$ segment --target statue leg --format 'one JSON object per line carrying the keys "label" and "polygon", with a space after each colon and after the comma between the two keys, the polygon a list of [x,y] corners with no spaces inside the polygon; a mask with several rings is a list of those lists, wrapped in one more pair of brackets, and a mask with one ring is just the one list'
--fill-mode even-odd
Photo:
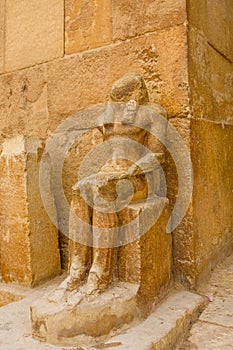
{"label": "statue leg", "polygon": [[49,300],[55,302],[62,301],[66,301],[70,291],[78,290],[80,285],[85,281],[89,269],[91,265],[91,246],[92,242],[90,242],[91,232],[91,211],[81,196],[79,191],[75,191],[72,198],[70,214],[69,227],[69,268],[68,277],[60,284],[58,288],[49,295]]}
{"label": "statue leg", "polygon": [[117,234],[118,220],[117,213],[106,213],[95,210],[93,212],[93,262],[89,273],[86,286],[86,290],[87,294],[91,294],[96,292],[100,292],[106,289],[108,285],[112,283],[113,265],[113,245],[115,234]]}
{"label": "statue leg", "polygon": [[69,275],[66,281],[67,283],[66,290],[72,290],[76,289],[84,282],[91,265],[91,245],[92,243],[90,238],[91,236],[91,210],[88,206],[85,201],[81,196],[79,192],[74,193],[71,204],[70,216],[69,225],[69,239],[70,237],[69,246]]}

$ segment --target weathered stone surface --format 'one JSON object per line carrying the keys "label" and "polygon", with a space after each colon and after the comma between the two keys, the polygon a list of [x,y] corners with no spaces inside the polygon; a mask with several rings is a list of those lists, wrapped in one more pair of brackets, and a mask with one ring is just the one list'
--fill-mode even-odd
{"label": "weathered stone surface", "polygon": [[225,58],[233,62],[233,44],[232,40],[233,32],[232,22],[233,14],[233,9],[231,0],[223,0],[220,2],[217,0],[213,0],[210,2],[207,0],[188,0],[188,15],[189,21],[191,25],[199,30],[203,33],[207,40],[215,49],[223,54]]}
{"label": "weathered stone surface", "polygon": [[193,227],[195,234],[196,266],[198,278],[206,279],[210,272],[216,265],[232,248],[232,224],[233,196],[232,188],[233,180],[232,163],[233,165],[233,129],[232,125],[225,125],[199,120],[191,120],[191,150],[194,173],[193,212]]}
{"label": "weathered stone surface", "polygon": [[121,102],[127,102],[130,100],[135,100],[137,103],[142,104],[149,102],[148,92],[147,91],[144,80],[142,78],[139,74],[132,72],[130,72],[115,82],[112,87],[110,94],[112,101]]}
{"label": "weathered stone surface", "polygon": [[103,348],[116,343],[119,350],[126,350],[136,348],[142,350],[166,350],[174,349],[176,346],[178,349],[188,331],[190,324],[196,320],[200,312],[204,307],[206,303],[205,299],[203,297],[187,292],[178,292],[172,294],[143,322],[127,331],[125,334],[119,335],[112,338],[106,342],[102,343]]}
{"label": "weathered stone surface", "polygon": [[83,336],[92,337],[96,337],[108,334],[114,328],[118,328],[125,324],[132,322],[137,316],[136,296],[138,287],[137,285],[123,283],[119,283],[98,296],[90,296],[86,298],[78,305],[70,305],[59,302],[55,303],[50,302],[45,298],[36,302],[31,306],[32,332],[34,338],[53,344],[66,345],[82,345],[84,340]]}
{"label": "weathered stone surface", "polygon": [[[215,297],[213,301],[207,307],[201,315],[200,317],[200,321],[208,322],[220,325],[221,326],[229,327],[233,328],[233,304],[232,306],[233,298],[231,294],[230,296],[220,297]],[[232,331],[232,337],[233,335],[233,329]]]}
{"label": "weathered stone surface", "polygon": [[31,68],[12,73],[7,74],[0,76],[0,144],[5,139],[21,134],[38,137],[41,139],[45,139],[47,134],[48,124],[47,93],[47,88],[46,84],[47,80],[46,71],[46,67],[42,65],[40,66]]}
{"label": "weathered stone surface", "polygon": [[[53,289],[60,281],[62,277],[58,277],[53,280],[47,283],[42,286],[31,289],[25,287],[12,285],[8,285],[8,289],[12,291],[13,294],[19,293],[19,292],[25,295],[24,299],[14,303],[11,303],[5,306],[0,308],[1,331],[0,334],[0,348],[7,350],[17,349],[18,350],[22,349],[27,350],[35,349],[46,350],[54,350],[54,346],[45,344],[35,340],[31,336],[30,307],[32,300],[35,301],[39,298],[43,297],[46,291],[46,294]],[[0,284],[0,294],[2,289],[5,289],[5,285]],[[59,346],[57,350],[60,350]]]}
{"label": "weathered stone surface", "polygon": [[0,6],[1,10],[0,17],[0,74],[3,72],[4,68],[4,52],[5,38],[4,34],[5,14],[5,0],[0,0]]}
{"label": "weathered stone surface", "polygon": [[[180,283],[181,283],[189,288],[194,287],[196,279],[195,250],[195,237],[193,229],[193,206],[191,198],[190,203],[185,216],[182,221],[172,234],[173,242],[173,259],[175,274],[175,280]],[[173,209],[179,190],[180,189],[183,194],[187,188],[179,188],[178,175],[177,173],[179,170],[168,152],[167,155],[165,165],[167,189],[168,193],[167,195]],[[186,147],[190,155],[190,146],[191,142],[190,137],[190,118],[170,118],[169,123],[174,127],[175,127],[184,143],[184,147]],[[185,157],[185,148],[181,152],[181,157]],[[189,169],[184,169],[184,164],[180,163],[183,171],[185,172]],[[172,137],[167,136],[169,140],[172,141]]]}
{"label": "weathered stone surface", "polygon": [[[208,42],[206,38],[195,29],[190,28],[189,35],[189,66],[190,88],[190,95],[193,115],[197,118],[202,118],[219,122],[228,123],[232,124],[233,120],[233,64],[220,53],[213,48]],[[225,42],[224,35],[222,41]]]}
{"label": "weathered stone surface", "polygon": [[21,289],[21,291],[16,288],[15,289],[17,290],[15,290],[11,288],[7,285],[3,285],[1,282],[0,287],[0,307],[1,307],[16,301],[22,300],[25,296],[22,291]]}
{"label": "weathered stone surface", "polygon": [[204,323],[199,321],[192,327],[191,335],[188,342],[187,347],[183,348],[186,350],[217,350],[222,349],[227,350],[231,350],[232,348],[233,331],[232,328],[228,328],[220,326],[214,324]]}
{"label": "weathered stone surface", "polygon": [[[151,221],[157,210],[160,211],[162,206],[163,208],[161,215],[155,220],[153,226],[140,238],[140,279],[139,302],[145,315],[146,314],[150,313],[151,309],[163,296],[167,294],[169,287],[171,287],[173,281],[172,270],[172,239],[171,234],[165,233],[170,215],[170,207],[167,199],[163,198],[158,198],[148,212],[146,218],[147,223]],[[156,273],[152,273],[152,271],[156,271]],[[143,222],[141,224],[143,227]]]}
{"label": "weathered stone surface", "polygon": [[24,152],[24,141],[22,137],[20,137],[12,141],[12,153],[10,156],[6,154],[1,156],[1,199],[1,273],[4,280],[8,282],[17,281],[26,285],[31,285],[33,278],[31,269],[30,252],[30,248],[28,222],[27,199],[27,192],[25,179],[23,175],[26,171],[26,158]]}
{"label": "weathered stone surface", "polygon": [[63,118],[76,112],[90,105],[106,101],[108,98],[112,83],[126,73],[132,71],[138,72],[144,77],[149,93],[151,102],[155,102],[159,103],[166,108],[170,116],[174,116],[187,115],[188,98],[187,81],[187,58],[186,31],[185,26],[181,25],[174,28],[170,28],[125,42],[94,50],[76,56],[68,57],[52,62],[48,64],[48,104],[50,116],[50,129],[53,131]]}
{"label": "weathered stone surface", "polygon": [[113,40],[124,40],[147,32],[151,32],[159,29],[178,25],[184,22],[186,18],[186,4],[184,0],[167,0],[163,1],[159,0],[146,0],[142,1],[138,0],[129,0],[126,2],[123,0],[113,0],[112,3],[113,31]]}
{"label": "weathered stone surface", "polygon": [[210,302],[207,307],[200,316],[200,320],[192,327],[188,338],[182,346],[181,350],[212,349],[232,349],[233,331],[233,326],[232,328],[233,319],[233,253],[222,262],[216,268],[211,275],[210,279],[205,280],[198,289],[198,292],[202,295],[206,295]]}
{"label": "weathered stone surface", "polygon": [[39,185],[39,161],[42,150],[42,146],[39,140],[30,140],[26,139],[22,136],[18,136],[14,138],[6,141],[3,145],[3,150],[0,158],[1,166],[1,179],[0,190],[2,200],[0,204],[1,248],[1,271],[4,282],[16,282],[30,286],[32,286],[44,280],[52,277],[60,272],[60,260],[59,256],[57,230],[51,223],[46,213],[41,200]]}
{"label": "weathered stone surface", "polygon": [[204,295],[210,296],[214,299],[215,296],[220,297],[224,300],[225,297],[229,297],[230,295],[233,299],[233,255],[230,255],[214,270],[211,276],[211,279],[205,283],[204,283],[199,287],[198,292]]}
{"label": "weathered stone surface", "polygon": [[[168,345],[175,345],[179,340],[181,341],[189,327],[190,323],[195,321],[199,313],[203,308],[205,303],[202,297],[186,292],[179,292],[174,295],[170,295],[153,313],[148,321],[145,320],[141,325],[129,329],[125,335],[120,336],[121,339],[117,340],[118,336],[101,340],[97,345],[92,346],[93,350],[113,346],[121,346],[124,350],[134,348],[137,343],[140,350],[148,350],[157,343],[157,348],[161,350],[161,344],[164,344],[164,350],[169,349]],[[29,295],[23,300],[19,302],[10,304],[4,307],[0,308],[0,318],[2,322],[0,336],[0,346],[5,350],[32,350],[59,350],[61,347],[44,343],[32,338],[31,333],[31,328],[30,315],[28,311],[31,304],[37,301],[57,286],[64,277],[60,277],[38,288],[31,290]],[[87,346],[80,346],[85,350],[90,349],[91,345]]]}
{"label": "weathered stone surface", "polygon": [[89,1],[81,0],[65,0],[65,52],[68,54],[77,52],[105,45],[111,42],[112,33],[111,14],[111,1],[105,0],[93,0]]}
{"label": "weathered stone surface", "polygon": [[9,0],[6,0],[5,36],[5,71],[7,72],[27,67],[54,59],[63,56],[63,40],[64,36],[63,32],[64,14],[64,2],[61,0],[51,0],[50,2],[43,0],[39,2],[35,0],[26,0],[13,2]]}

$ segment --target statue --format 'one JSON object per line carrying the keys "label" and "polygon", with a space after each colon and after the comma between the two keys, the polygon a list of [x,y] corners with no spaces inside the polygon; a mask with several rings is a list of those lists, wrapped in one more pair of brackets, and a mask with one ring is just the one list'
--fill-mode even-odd
{"label": "statue", "polygon": [[[117,148],[113,149],[112,158],[102,167],[94,180],[93,175],[83,179],[73,187],[74,191],[80,191],[85,198],[79,199],[77,205],[75,194],[71,205],[70,226],[70,235],[71,239],[69,247],[70,255],[69,275],[57,290],[55,298],[66,295],[70,292],[80,292],[76,297],[76,303],[86,295],[97,294],[104,291],[112,282],[113,270],[113,249],[111,245],[114,238],[110,233],[108,239],[109,243],[107,248],[101,247],[101,235],[98,231],[98,227],[115,228],[115,235],[117,235],[117,228],[123,220],[124,210],[120,210],[121,203],[127,200],[129,193],[125,185],[116,192],[116,185],[118,181],[123,179],[128,180],[133,184],[134,190],[132,201],[138,201],[147,199],[149,195],[156,194],[156,189],[159,185],[158,172],[156,168],[157,157],[163,156],[163,150],[161,144],[157,140],[155,153],[145,153],[144,149],[126,148],[122,138],[128,138],[137,143],[147,147],[151,136],[149,130],[154,127],[155,122],[153,113],[167,116],[165,111],[160,105],[153,105],[154,113],[139,112],[140,105],[145,104],[149,105],[148,93],[144,81],[138,73],[129,73],[114,83],[110,94],[111,100],[107,105],[106,112],[98,121],[98,128],[101,132],[104,140],[118,140]],[[80,244],[77,238],[79,227],[73,223],[73,218],[80,210],[84,215],[82,219],[92,225],[93,247]],[[153,172],[154,184],[149,189],[145,173]],[[111,211],[106,213],[106,209],[109,205],[114,207]],[[136,160],[134,164],[129,158]],[[86,202],[91,203],[89,206]],[[166,132],[165,128],[162,132]]]}
{"label": "statue", "polygon": [[[102,136],[103,144],[107,143],[111,155],[99,165],[96,172],[91,170],[79,178],[78,182],[73,187],[73,195],[70,209],[69,232],[69,268],[67,278],[55,289],[31,307],[32,333],[35,338],[55,344],[77,345],[77,338],[83,344],[82,336],[93,337],[93,343],[96,337],[109,334],[113,329],[118,329],[134,320],[138,314],[145,316],[149,314],[153,306],[172,284],[172,247],[171,236],[166,234],[166,227],[169,216],[169,204],[165,193],[161,190],[163,177],[160,163],[164,162],[165,151],[161,141],[165,140],[167,123],[166,112],[160,105],[150,104],[146,87],[143,79],[138,73],[128,73],[113,84],[105,111],[98,119],[96,127]],[[119,262],[122,256],[124,263],[129,257],[131,260],[127,274],[124,274]],[[144,218],[139,215],[147,203]],[[129,226],[135,219],[137,225],[133,228]],[[136,268],[138,272],[135,279],[133,275]],[[142,236],[138,233],[142,227]],[[154,130],[158,138],[153,136]],[[157,213],[157,220],[153,220]],[[77,217],[81,218],[78,224]],[[134,239],[130,240],[132,234]]]}

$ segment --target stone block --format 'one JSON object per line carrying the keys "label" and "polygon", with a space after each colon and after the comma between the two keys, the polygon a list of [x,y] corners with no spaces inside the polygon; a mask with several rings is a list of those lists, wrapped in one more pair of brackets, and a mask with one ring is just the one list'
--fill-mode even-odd
{"label": "stone block", "polygon": [[111,1],[105,0],[93,0],[89,1],[81,0],[65,0],[65,52],[68,54],[77,52],[105,45],[111,42],[112,37],[111,10]]}
{"label": "stone block", "polygon": [[45,341],[49,343],[69,346],[81,345],[85,342],[95,341],[93,337],[98,337],[103,335],[107,335],[114,328],[118,328],[133,321],[138,316],[136,298],[138,286],[133,284],[119,283],[98,296],[90,296],[86,298],[78,305],[70,305],[59,302],[50,302],[46,297],[36,302],[31,307],[32,331],[33,337],[41,341]]}
{"label": "stone block", "polygon": [[47,82],[46,67],[42,65],[39,66],[6,74],[0,76],[0,143],[2,143],[4,139],[13,137],[19,134],[23,134],[29,136],[38,137],[44,140],[47,136],[48,122],[47,95]]}
{"label": "stone block", "polygon": [[40,196],[39,181],[39,161],[43,147],[38,139],[25,139],[22,135],[6,141],[5,141],[0,159],[1,167],[1,180],[0,189],[1,195],[0,214],[1,238],[0,242],[1,250],[1,273],[4,281],[9,282],[17,282],[24,285],[33,286],[41,282],[54,276],[60,272],[60,261],[58,245],[58,237],[57,230],[51,223],[46,213]]}
{"label": "stone block", "polygon": [[5,35],[5,71],[7,72],[35,65],[63,56],[64,35],[63,31],[64,23],[64,4],[63,0],[53,0],[49,1],[43,0],[39,2],[35,0],[30,0],[14,1],[6,0]]}
{"label": "stone block", "polygon": [[233,220],[232,216],[233,206],[233,194],[232,190],[233,182],[233,174],[232,170],[233,158],[233,126],[192,119],[191,124],[191,151],[194,173],[193,206],[193,226],[195,237],[195,242],[197,278],[200,281],[207,277],[219,261],[220,261],[232,250],[232,230]]}
{"label": "stone block", "polygon": [[[193,229],[193,206],[191,198],[190,203],[187,209],[185,216],[179,226],[174,230],[172,235],[173,241],[173,259],[175,274],[175,280],[180,283],[181,283],[189,288],[194,286],[196,279],[195,248],[195,237]],[[167,195],[173,208],[178,195],[178,191],[180,190],[180,195],[185,194],[186,184],[184,188],[179,188],[180,184],[178,182],[178,170],[181,170],[186,173],[185,163],[181,161],[180,164],[181,168],[178,169],[177,166],[169,153],[167,152],[165,167],[167,190],[168,191]],[[175,127],[181,138],[184,142],[185,146],[191,157],[190,147],[191,145],[190,124],[190,118],[170,118],[169,123],[174,127]],[[186,150],[180,150],[181,157],[186,155],[182,152]],[[168,134],[169,141],[172,142],[172,137]]]}
{"label": "stone block", "polygon": [[225,58],[233,62],[233,40],[232,42],[233,30],[232,22],[233,14],[233,8],[231,0],[222,0],[220,3],[219,0],[212,0],[211,2],[207,0],[188,0],[188,18],[191,25],[201,31],[206,38],[206,39],[213,48],[223,54]]}
{"label": "stone block", "polygon": [[213,302],[210,303],[201,315],[200,317],[200,321],[202,321],[217,324],[221,326],[229,327],[233,328],[232,307],[232,300],[233,302],[232,296],[227,297],[226,295],[224,298],[216,297],[214,298]]}
{"label": "stone block", "polygon": [[233,76],[232,63],[219,52],[215,50],[197,30],[191,28],[189,32],[189,66],[190,88],[190,95],[193,115],[197,118],[205,118],[209,120],[226,123],[233,123]]}
{"label": "stone block", "polygon": [[198,321],[191,330],[191,334],[188,340],[188,348],[191,350],[217,350],[222,349],[227,350],[231,350],[232,346],[232,339],[233,333],[232,328],[223,327],[215,324],[203,322]]}
{"label": "stone block", "polygon": [[4,33],[5,23],[5,0],[0,0],[0,6],[1,10],[0,17],[0,75],[4,70],[4,55],[5,37]]}
{"label": "stone block", "polygon": [[184,0],[146,0],[142,1],[138,0],[130,0],[126,2],[123,0],[112,0],[113,40],[123,40],[160,29],[178,25],[182,23],[186,20],[186,4]]}
{"label": "stone block", "polygon": [[48,105],[50,117],[50,128],[52,132],[60,122],[66,117],[90,105],[101,103],[107,100],[113,83],[123,75],[128,72],[133,71],[140,73],[144,78],[149,91],[150,101],[159,103],[165,107],[170,116],[183,116],[188,114],[187,57],[186,32],[185,26],[181,25],[173,28],[168,28],[146,36],[133,39],[129,41],[112,45],[74,56],[67,57],[48,64]]}
{"label": "stone block", "polygon": [[176,292],[170,294],[156,309],[151,315],[139,324],[132,327],[122,334],[115,336],[101,344],[102,348],[110,348],[116,346],[117,349],[122,350],[134,349],[147,350],[162,350],[179,349],[189,330],[190,325],[197,320],[200,313],[206,305],[206,300],[201,296],[185,291]]}

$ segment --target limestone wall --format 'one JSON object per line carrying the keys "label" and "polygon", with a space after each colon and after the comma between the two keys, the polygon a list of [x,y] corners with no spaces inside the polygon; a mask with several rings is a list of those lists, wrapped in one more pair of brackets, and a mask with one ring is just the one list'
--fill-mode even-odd
{"label": "limestone wall", "polygon": [[[149,90],[151,102],[158,102],[167,108],[170,118],[186,117],[188,112],[187,55],[186,24],[186,7],[185,0],[150,1],[152,0],[136,1],[78,0],[55,0],[49,1],[23,0],[17,1],[1,0],[0,31],[0,81],[0,133],[0,145],[7,139],[20,135],[37,137],[44,142],[62,120],[83,108],[107,100],[112,83],[128,71],[136,71],[142,74]],[[61,246],[63,252],[63,267],[67,263],[66,240],[62,239]],[[64,169],[64,187],[70,186],[70,170]]]}
{"label": "limestone wall", "polygon": [[[220,257],[226,243],[229,247],[230,227],[232,219],[231,195],[228,190],[232,183],[232,149],[232,51],[231,0],[224,0],[224,6],[220,6],[217,0],[211,1],[211,9],[208,1],[188,0],[188,18],[185,0],[64,0],[37,1],[33,0],[0,0],[0,152],[5,139],[9,140],[21,134],[28,138],[33,137],[45,142],[63,120],[81,109],[107,100],[112,83],[130,70],[142,73],[148,88],[151,102],[160,103],[167,109],[170,121],[181,134],[192,154],[194,169],[194,194],[192,202],[184,220],[173,234],[174,273],[177,279],[186,285],[194,287],[200,276],[211,268],[216,261],[215,256]],[[176,198],[178,187],[175,167],[170,158],[166,169],[169,198],[173,204]],[[64,169],[64,187],[70,189],[73,167]],[[62,238],[61,245],[63,266],[67,265],[66,239]],[[1,234],[5,226],[4,217],[0,216]],[[2,186],[1,190],[4,194],[7,189]],[[22,203],[27,200],[22,197]]]}
{"label": "limestone wall", "polygon": [[194,172],[193,217],[193,224],[195,257],[196,280],[199,282],[210,275],[211,271],[220,259],[232,250],[233,244],[233,115],[233,26],[233,6],[231,0],[214,0],[210,1],[204,0],[188,0],[188,7],[189,33],[188,37],[189,45],[189,79],[192,114],[191,125],[191,149]]}

